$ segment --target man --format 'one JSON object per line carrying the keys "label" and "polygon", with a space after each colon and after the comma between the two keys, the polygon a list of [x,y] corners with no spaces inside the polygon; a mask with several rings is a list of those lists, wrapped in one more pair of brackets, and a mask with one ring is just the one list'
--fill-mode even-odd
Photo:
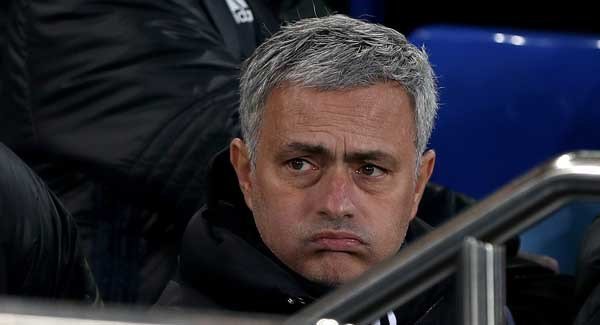
{"label": "man", "polygon": [[[437,96],[434,75],[425,53],[407,42],[404,36],[392,29],[337,15],[303,20],[284,27],[258,48],[242,67],[240,112],[243,139],[234,139],[229,148],[229,166],[224,152],[213,161],[208,204],[189,224],[184,237],[178,278],[169,284],[158,303],[165,305],[191,307],[209,307],[248,312],[292,313],[337,286],[353,280],[375,265],[395,254],[406,243],[428,230],[415,216],[424,189],[434,167],[435,153],[426,149],[437,109]],[[402,308],[386,316],[388,321],[400,324],[448,324],[454,317],[454,299],[443,282]]]}

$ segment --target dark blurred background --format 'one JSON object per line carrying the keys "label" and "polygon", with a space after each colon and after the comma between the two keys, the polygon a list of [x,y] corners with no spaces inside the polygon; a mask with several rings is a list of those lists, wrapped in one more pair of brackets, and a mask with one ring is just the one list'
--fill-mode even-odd
{"label": "dark blurred background", "polygon": [[374,0],[360,0],[340,1],[330,0],[326,2],[329,7],[338,12],[375,21],[396,29],[405,34],[409,34],[420,26],[432,24],[444,24],[510,28],[519,29],[532,29],[544,31],[554,31],[570,33],[600,34],[600,23],[598,17],[598,11],[592,8],[592,2],[574,1],[562,2],[500,1],[485,1],[468,3],[451,1],[442,2],[420,1]]}
{"label": "dark blurred background", "polygon": [[[382,0],[323,0],[332,11],[381,23],[396,29],[405,34],[409,34],[420,26],[436,24],[468,25],[472,26],[495,27],[590,34],[600,34],[600,22],[597,9],[593,9],[593,1],[543,2],[519,1],[485,1],[469,3],[451,1],[445,2],[383,0]],[[10,0],[1,0],[0,5],[0,30],[3,31],[6,14]],[[0,32],[0,45],[4,40],[4,34]]]}

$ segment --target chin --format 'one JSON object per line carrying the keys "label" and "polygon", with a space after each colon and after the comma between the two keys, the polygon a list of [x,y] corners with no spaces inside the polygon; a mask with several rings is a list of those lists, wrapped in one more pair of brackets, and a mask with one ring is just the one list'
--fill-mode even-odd
{"label": "chin", "polygon": [[339,263],[335,264],[329,263],[321,263],[318,265],[314,265],[308,268],[307,272],[303,272],[304,277],[314,282],[329,286],[337,286],[342,285],[351,281],[363,274],[366,269],[360,265],[356,265],[356,263]]}
{"label": "chin", "polygon": [[358,275],[354,276],[349,276],[346,274],[332,274],[332,272],[328,272],[327,274],[322,274],[316,275],[308,279],[314,282],[324,285],[334,287],[342,285],[351,281],[358,277]]}

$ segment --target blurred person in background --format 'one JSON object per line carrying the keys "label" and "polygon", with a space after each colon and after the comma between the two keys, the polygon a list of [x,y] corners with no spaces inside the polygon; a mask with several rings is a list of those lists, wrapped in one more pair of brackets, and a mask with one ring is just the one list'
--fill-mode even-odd
{"label": "blurred person in background", "polygon": [[206,201],[205,178],[208,163],[212,156],[239,133],[238,108],[238,87],[239,65],[265,38],[278,29],[279,21],[326,14],[325,6],[318,1],[202,0],[123,0],[104,2],[81,0],[40,1],[36,0],[12,0],[8,6],[6,25],[0,106],[0,141],[16,152],[49,186],[72,214],[80,230],[83,245],[102,295],[106,302],[134,302],[149,304],[154,302],[173,273],[181,232],[190,216]]}

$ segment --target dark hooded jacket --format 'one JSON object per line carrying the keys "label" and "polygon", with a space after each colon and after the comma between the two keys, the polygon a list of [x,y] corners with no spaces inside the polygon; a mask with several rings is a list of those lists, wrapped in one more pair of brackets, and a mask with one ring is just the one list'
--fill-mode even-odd
{"label": "dark hooded jacket", "polygon": [[[235,174],[228,160],[228,150],[215,158],[210,176],[209,200],[207,206],[192,218],[184,236],[177,279],[170,282],[159,301],[159,305],[180,308],[214,308],[245,312],[288,314],[294,313],[333,289],[329,287],[308,281],[290,269],[274,256],[261,240],[249,209],[245,205]],[[394,316],[399,324],[453,324],[456,317],[455,298],[452,288],[453,282],[448,280],[435,286],[395,311]],[[418,218],[410,224],[406,239],[408,244],[428,231],[430,227]]]}

